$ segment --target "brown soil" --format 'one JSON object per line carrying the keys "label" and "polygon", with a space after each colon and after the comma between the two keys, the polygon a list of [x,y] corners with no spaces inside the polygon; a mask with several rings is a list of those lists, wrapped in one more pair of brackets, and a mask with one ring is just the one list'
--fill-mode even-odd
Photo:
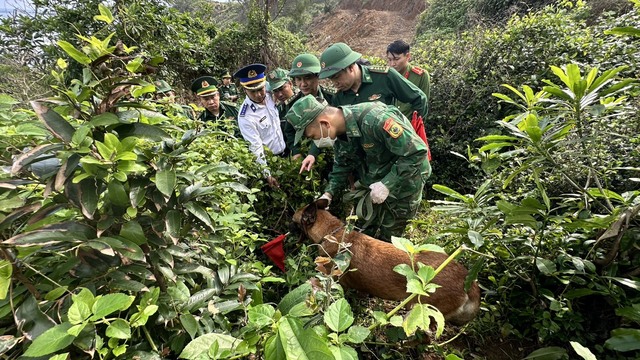
{"label": "brown soil", "polygon": [[392,0],[385,1],[379,0],[366,1],[344,0],[339,4],[335,10],[316,19],[311,27],[309,46],[320,53],[334,42],[345,42],[354,50],[366,55],[384,57],[387,45],[392,41],[400,39],[410,43],[414,40],[416,27],[420,14],[424,9],[426,1],[422,0],[410,0],[406,1]]}

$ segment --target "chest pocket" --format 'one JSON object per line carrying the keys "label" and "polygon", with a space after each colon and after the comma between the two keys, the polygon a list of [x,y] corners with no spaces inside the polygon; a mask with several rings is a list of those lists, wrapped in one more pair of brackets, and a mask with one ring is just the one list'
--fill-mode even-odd
{"label": "chest pocket", "polygon": [[270,123],[268,117],[265,115],[258,120],[258,128],[265,130],[270,128]]}

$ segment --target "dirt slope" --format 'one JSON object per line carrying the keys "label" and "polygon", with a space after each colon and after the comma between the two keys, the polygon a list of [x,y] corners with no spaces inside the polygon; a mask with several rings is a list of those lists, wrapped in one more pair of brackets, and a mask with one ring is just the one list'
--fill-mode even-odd
{"label": "dirt slope", "polygon": [[345,42],[353,49],[365,55],[384,57],[387,45],[394,40],[401,39],[411,43],[415,36],[415,29],[419,15],[425,8],[426,1],[422,0],[408,0],[404,1],[396,0],[373,0],[369,1],[353,0],[342,0],[334,11],[316,19],[311,27],[309,46],[320,53],[331,44],[337,42]]}

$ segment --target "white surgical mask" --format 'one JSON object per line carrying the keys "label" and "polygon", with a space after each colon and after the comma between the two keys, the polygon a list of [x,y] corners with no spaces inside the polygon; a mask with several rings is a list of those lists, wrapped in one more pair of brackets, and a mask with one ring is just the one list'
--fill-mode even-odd
{"label": "white surgical mask", "polygon": [[322,148],[333,147],[335,142],[337,138],[335,139],[331,139],[329,135],[329,133],[325,138],[323,134],[322,126],[319,124],[321,131],[321,138],[317,140],[313,140],[314,144],[319,148]]}

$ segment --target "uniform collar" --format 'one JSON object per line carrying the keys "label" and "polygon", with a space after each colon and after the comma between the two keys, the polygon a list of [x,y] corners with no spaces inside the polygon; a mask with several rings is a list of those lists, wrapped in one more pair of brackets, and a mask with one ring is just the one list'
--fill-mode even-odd
{"label": "uniform collar", "polygon": [[344,107],[339,107],[342,111],[345,120],[346,134],[349,139],[354,138],[361,137],[361,133],[355,117],[351,109]]}
{"label": "uniform collar", "polygon": [[411,71],[412,67],[410,63],[407,63],[407,66],[402,73],[403,76],[408,79],[410,71]]}

